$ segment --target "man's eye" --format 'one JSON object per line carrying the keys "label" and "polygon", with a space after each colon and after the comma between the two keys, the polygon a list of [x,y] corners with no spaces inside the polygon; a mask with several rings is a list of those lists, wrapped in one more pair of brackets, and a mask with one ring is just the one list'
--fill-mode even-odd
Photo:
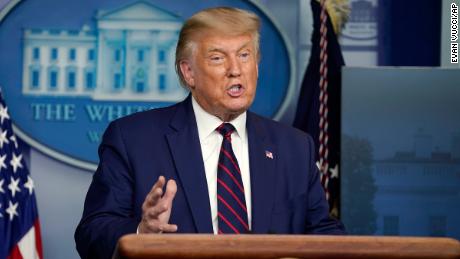
{"label": "man's eye", "polygon": [[240,54],[240,57],[244,59],[245,59],[249,58],[250,54],[249,52],[244,52]]}
{"label": "man's eye", "polygon": [[223,60],[223,57],[219,56],[211,56],[210,59],[211,61],[216,62]]}

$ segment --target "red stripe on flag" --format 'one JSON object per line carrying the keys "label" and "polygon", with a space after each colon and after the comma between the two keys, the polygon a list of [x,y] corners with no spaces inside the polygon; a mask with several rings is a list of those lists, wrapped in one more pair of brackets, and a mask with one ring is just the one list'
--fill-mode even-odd
{"label": "red stripe on flag", "polygon": [[237,202],[246,213],[247,213],[247,211],[246,206],[242,204],[242,203],[239,199],[227,185],[219,179],[217,179],[218,183],[220,183],[229,193]]}
{"label": "red stripe on flag", "polygon": [[232,227],[232,229],[235,233],[239,234],[239,232],[225,217],[219,212],[218,211],[218,215],[231,229]]}
{"label": "red stripe on flag", "polygon": [[18,245],[16,244],[11,251],[8,257],[6,258],[9,259],[23,259],[22,254],[20,252]]}
{"label": "red stripe on flag", "polygon": [[35,241],[36,249],[40,258],[42,259],[44,258],[43,255],[42,243],[41,236],[41,230],[40,225],[38,217],[34,223],[35,233]]}

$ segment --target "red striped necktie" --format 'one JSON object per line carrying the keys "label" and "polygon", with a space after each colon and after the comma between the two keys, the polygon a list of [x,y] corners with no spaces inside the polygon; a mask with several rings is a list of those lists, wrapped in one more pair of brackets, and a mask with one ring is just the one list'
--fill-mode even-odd
{"label": "red striped necktie", "polygon": [[231,141],[231,135],[235,128],[229,123],[223,123],[216,129],[223,137],[222,145],[219,156],[217,172],[217,193],[218,215],[218,234],[237,234],[249,232],[247,208],[246,207],[244,188],[242,181],[241,172],[236,158],[233,151]]}

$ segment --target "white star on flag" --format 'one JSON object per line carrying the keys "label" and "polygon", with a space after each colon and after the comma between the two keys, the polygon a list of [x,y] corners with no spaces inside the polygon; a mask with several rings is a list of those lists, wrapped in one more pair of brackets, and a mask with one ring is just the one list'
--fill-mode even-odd
{"label": "white star on flag", "polygon": [[19,177],[16,181],[13,177],[11,177],[11,181],[9,185],[8,186],[8,190],[9,188],[12,194],[13,199],[16,193],[17,192],[21,192],[20,188],[19,187],[19,179],[20,181]]}
{"label": "white star on flag", "polygon": [[[3,213],[2,215],[1,210],[0,211],[0,218],[3,218]],[[0,210],[2,207],[2,204],[0,202]]]}
{"label": "white star on flag", "polygon": [[7,154],[3,154],[5,155],[0,156],[0,172],[3,168],[6,169],[7,169],[7,165],[5,164],[5,160],[7,156]]}
{"label": "white star on flag", "polygon": [[10,119],[8,112],[8,108],[3,106],[3,105],[0,104],[0,123],[3,124],[3,121],[6,119]]}
{"label": "white star on flag", "polygon": [[9,143],[8,139],[6,135],[7,135],[7,130],[3,131],[0,128],[0,148],[3,148],[3,145],[7,143]]}
{"label": "white star on flag", "polygon": [[34,187],[34,183],[31,177],[30,179],[30,176],[27,176],[28,180],[27,181],[24,185],[24,187],[28,189],[29,190],[29,194],[30,196],[33,192]]}
{"label": "white star on flag", "polygon": [[339,176],[339,171],[338,164],[333,168],[329,169],[329,170],[331,173],[331,178],[338,178]]}
{"label": "white star on flag", "polygon": [[11,134],[10,139],[14,144],[15,149],[18,149],[18,145],[17,140],[15,135],[12,135]]}
{"label": "white star on flag", "polygon": [[21,153],[18,157],[14,152],[13,155],[13,156],[10,162],[10,164],[13,168],[13,172],[16,173],[18,167],[21,168],[23,167],[21,163],[22,155]]}
{"label": "white star on flag", "polygon": [[9,206],[6,210],[6,211],[9,215],[10,222],[11,221],[12,221],[14,217],[14,216],[18,216],[18,214],[17,210],[18,204],[17,202],[13,204],[10,200],[9,202]]}
{"label": "white star on flag", "polygon": [[0,191],[1,193],[5,193],[5,192],[3,188],[4,179],[0,180]]}

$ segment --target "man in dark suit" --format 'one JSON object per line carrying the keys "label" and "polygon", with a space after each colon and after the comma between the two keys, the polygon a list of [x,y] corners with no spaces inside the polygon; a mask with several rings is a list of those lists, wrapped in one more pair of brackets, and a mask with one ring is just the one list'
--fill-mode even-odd
{"label": "man in dark suit", "polygon": [[328,206],[319,179],[318,169],[314,161],[314,148],[312,139],[302,132],[257,115],[248,110],[255,96],[258,73],[259,49],[259,18],[254,14],[243,10],[231,8],[213,8],[199,12],[186,21],[181,31],[176,51],[176,69],[182,84],[192,92],[184,101],[170,107],[141,112],[112,122],[107,129],[99,149],[100,162],[88,192],[82,219],[75,233],[77,248],[82,257],[109,258],[119,238],[127,233],[204,233],[225,234],[229,233],[320,234],[341,234],[345,232],[342,224],[328,217]]}

